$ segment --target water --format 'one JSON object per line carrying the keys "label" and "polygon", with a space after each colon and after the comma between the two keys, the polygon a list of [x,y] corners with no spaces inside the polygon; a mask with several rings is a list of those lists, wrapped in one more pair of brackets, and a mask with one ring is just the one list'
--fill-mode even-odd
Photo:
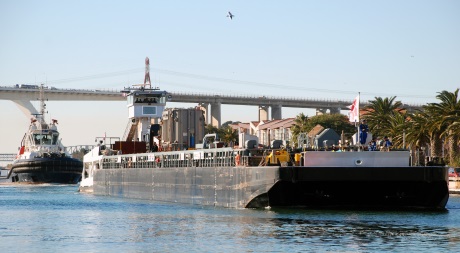
{"label": "water", "polygon": [[445,212],[419,212],[337,211],[292,209],[251,210],[245,209],[241,210],[194,206],[97,196],[77,192],[77,186],[44,185],[0,185],[0,251],[5,252],[460,252],[460,196],[451,196]]}

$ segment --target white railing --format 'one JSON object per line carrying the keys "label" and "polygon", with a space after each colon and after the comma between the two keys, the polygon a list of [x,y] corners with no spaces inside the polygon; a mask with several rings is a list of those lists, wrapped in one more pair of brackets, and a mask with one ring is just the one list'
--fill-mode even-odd
{"label": "white railing", "polygon": [[182,167],[231,167],[235,166],[235,159],[236,151],[231,148],[221,148],[217,149],[194,150],[184,151],[160,152],[137,154],[118,155],[110,156],[101,156],[102,164],[102,169],[140,168],[155,168],[159,167],[163,168]]}

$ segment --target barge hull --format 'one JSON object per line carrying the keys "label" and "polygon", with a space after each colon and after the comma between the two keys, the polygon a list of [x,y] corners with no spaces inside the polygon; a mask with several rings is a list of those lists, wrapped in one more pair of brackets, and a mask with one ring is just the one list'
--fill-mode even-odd
{"label": "barge hull", "polygon": [[93,182],[93,193],[96,195],[104,195],[129,198],[145,199],[158,201],[210,206],[216,206],[234,208],[245,208],[249,201],[267,192],[274,184],[279,177],[279,167],[186,167],[176,168],[141,168],[119,169],[100,169],[95,171]]}
{"label": "barge hull", "polygon": [[95,171],[93,188],[94,194],[188,204],[237,208],[261,208],[269,206],[296,206],[319,207],[360,208],[401,208],[444,209],[448,199],[448,181],[446,175],[446,168],[442,167],[338,167],[289,167],[268,166],[264,167],[207,167],[102,169]]}
{"label": "barge hull", "polygon": [[271,205],[284,206],[293,206],[291,205],[322,207],[391,209],[402,208],[438,209],[444,209],[449,197],[448,180],[446,176],[447,167],[374,167],[370,168],[356,167],[344,167],[340,168],[326,167],[289,167],[280,169],[280,179],[268,193]]}

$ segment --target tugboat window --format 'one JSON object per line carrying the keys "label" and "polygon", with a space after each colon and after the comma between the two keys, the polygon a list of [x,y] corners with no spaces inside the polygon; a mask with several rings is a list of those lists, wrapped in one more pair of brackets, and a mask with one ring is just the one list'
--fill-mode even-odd
{"label": "tugboat window", "polygon": [[54,134],[53,137],[52,141],[52,145],[56,145],[58,140],[58,134]]}
{"label": "tugboat window", "polygon": [[156,115],[156,107],[154,107],[144,106],[143,109],[143,115]]}
{"label": "tugboat window", "polygon": [[54,145],[57,143],[58,135],[48,134],[34,134],[34,139],[35,145]]}
{"label": "tugboat window", "polygon": [[42,144],[49,145],[51,145],[51,135],[43,135],[42,142]]}
{"label": "tugboat window", "polygon": [[41,135],[37,134],[34,134],[34,139],[35,145],[39,145],[40,143]]}

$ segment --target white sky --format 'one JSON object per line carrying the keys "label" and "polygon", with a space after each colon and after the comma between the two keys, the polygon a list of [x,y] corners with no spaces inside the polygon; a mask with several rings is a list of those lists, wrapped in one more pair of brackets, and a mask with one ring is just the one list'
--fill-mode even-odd
{"label": "white sky", "polygon": [[[156,1],[42,1],[0,0],[0,87],[24,83],[37,84],[42,83],[59,88],[98,89],[121,89],[132,84],[143,82],[145,57],[150,57],[152,81],[162,89],[174,92],[191,92],[237,94],[353,100],[360,91],[362,100],[395,96],[404,103],[423,104],[436,101],[435,95],[442,90],[455,91],[460,85],[460,1],[425,1],[421,0],[409,1],[265,1]],[[64,145],[93,144],[95,136],[122,136],[127,122],[127,111],[124,102],[68,102],[48,101],[49,117],[59,119],[59,128]],[[10,101],[0,100],[0,153],[15,153],[28,126],[30,120]],[[222,121],[257,121],[257,107],[222,106]],[[297,109],[283,109],[283,117],[295,117],[300,111],[312,117],[313,111]],[[194,104],[172,104],[168,107],[190,107]],[[233,20],[226,18],[228,10],[235,15]]]}

